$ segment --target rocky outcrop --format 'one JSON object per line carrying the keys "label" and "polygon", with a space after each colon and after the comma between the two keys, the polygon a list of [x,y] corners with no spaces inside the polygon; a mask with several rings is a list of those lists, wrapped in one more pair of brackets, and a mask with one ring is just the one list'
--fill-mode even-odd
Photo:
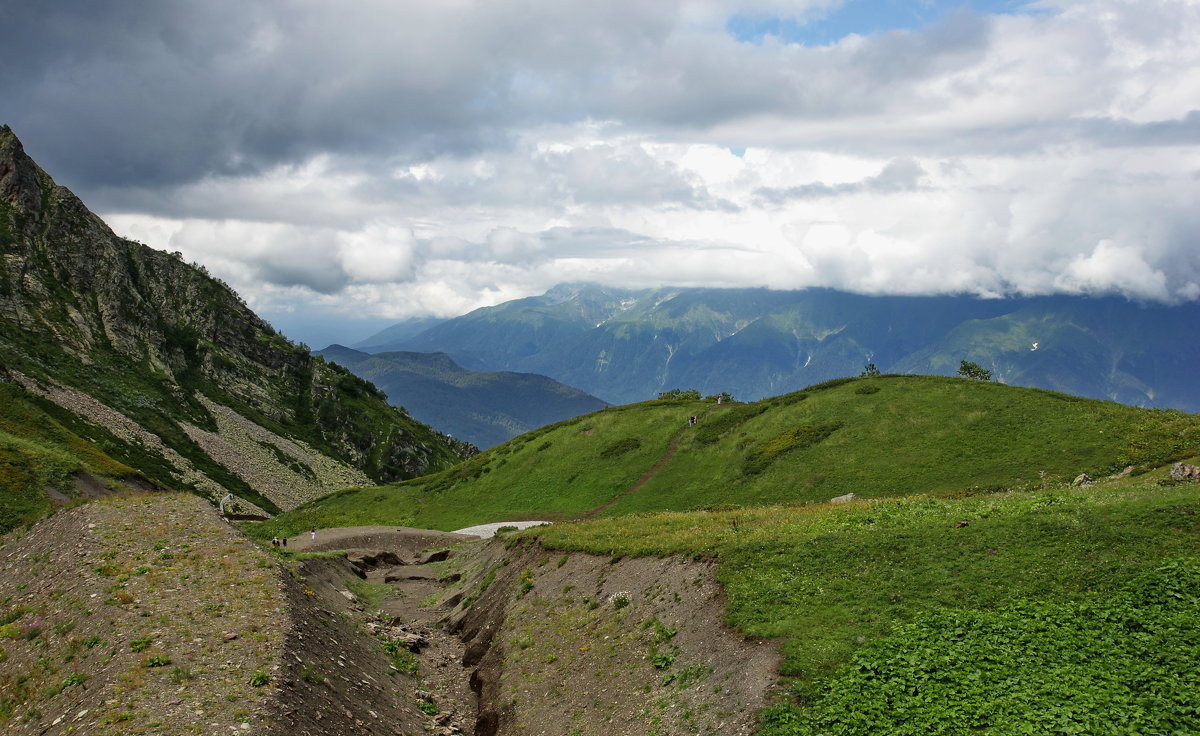
{"label": "rocky outcrop", "polygon": [[[122,436],[104,451],[158,483],[213,495],[230,491],[267,509],[289,508],[340,487],[405,479],[448,467],[474,452],[472,447],[442,435],[390,406],[377,388],[295,345],[252,312],[228,286],[180,257],[118,237],[71,192],[57,184],[28,157],[10,128],[0,127],[0,381],[19,382],[31,396],[82,396],[98,410],[82,414],[61,401],[58,406],[110,434],[123,432],[117,426],[132,423],[157,439],[149,442],[163,447],[151,453]],[[98,416],[123,417],[107,423]]]}
{"label": "rocky outcrop", "polygon": [[1177,480],[1200,480],[1200,466],[1179,462],[1172,465],[1169,474],[1170,478]]}

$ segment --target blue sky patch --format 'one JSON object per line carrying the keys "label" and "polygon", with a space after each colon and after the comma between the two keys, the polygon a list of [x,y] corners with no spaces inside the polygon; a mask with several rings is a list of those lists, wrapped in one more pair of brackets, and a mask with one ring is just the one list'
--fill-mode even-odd
{"label": "blue sky patch", "polygon": [[784,18],[769,16],[733,15],[726,24],[726,32],[741,42],[759,43],[767,36],[773,36],[784,42],[815,46],[835,43],[849,34],[870,35],[899,29],[910,30],[929,25],[958,9],[966,9],[982,15],[1037,12],[1027,0],[856,0],[848,0],[835,8],[816,12],[801,18]]}

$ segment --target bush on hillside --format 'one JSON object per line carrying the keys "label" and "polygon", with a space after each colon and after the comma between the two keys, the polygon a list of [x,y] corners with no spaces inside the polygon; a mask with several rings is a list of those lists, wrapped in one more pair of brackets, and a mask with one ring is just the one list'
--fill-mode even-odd
{"label": "bush on hillside", "polygon": [[748,455],[742,470],[746,475],[754,475],[762,472],[779,457],[794,450],[810,447],[820,442],[842,426],[841,423],[828,423],[817,425],[802,425],[783,432],[753,448]]}
{"label": "bush on hillside", "polygon": [[965,360],[960,361],[960,367],[957,376],[974,380],[987,381],[991,380],[992,372],[983,368],[976,363]]}
{"label": "bush on hillside", "polygon": [[700,400],[702,397],[699,391],[695,389],[682,390],[677,388],[669,391],[658,393],[657,400]]}
{"label": "bush on hillside", "polygon": [[609,459],[617,457],[638,449],[641,447],[641,441],[637,438],[630,437],[616,441],[601,451],[600,456],[603,459]]}
{"label": "bush on hillside", "polygon": [[697,428],[694,436],[699,444],[713,444],[722,436],[750,419],[763,413],[770,407],[768,403],[755,403],[735,407],[707,417]]}

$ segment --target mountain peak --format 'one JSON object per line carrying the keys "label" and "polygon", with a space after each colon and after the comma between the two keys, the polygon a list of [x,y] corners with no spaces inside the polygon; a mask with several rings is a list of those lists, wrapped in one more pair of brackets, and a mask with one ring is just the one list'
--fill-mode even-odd
{"label": "mountain peak", "polygon": [[19,212],[39,216],[43,209],[43,185],[53,186],[49,178],[25,152],[20,140],[7,125],[0,128],[0,203],[14,208]]}

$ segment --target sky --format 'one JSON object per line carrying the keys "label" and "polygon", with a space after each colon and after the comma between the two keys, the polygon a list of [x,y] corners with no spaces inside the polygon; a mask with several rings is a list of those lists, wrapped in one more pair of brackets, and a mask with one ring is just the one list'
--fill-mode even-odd
{"label": "sky", "polygon": [[964,0],[606,0],[287,0],[42,0],[0,5],[0,122],[10,124],[34,159],[123,235],[205,265],[287,335],[316,347],[355,340],[407,316],[452,316],[577,280],[623,286],[830,287],[868,294],[1116,294],[1143,301],[1175,303],[1200,299],[1200,0]]}

